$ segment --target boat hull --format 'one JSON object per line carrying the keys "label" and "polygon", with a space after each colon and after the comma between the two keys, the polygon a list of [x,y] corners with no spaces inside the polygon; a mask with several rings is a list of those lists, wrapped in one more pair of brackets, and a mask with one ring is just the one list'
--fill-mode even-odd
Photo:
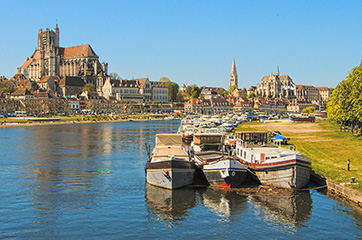
{"label": "boat hull", "polygon": [[310,165],[297,161],[291,161],[289,162],[279,163],[274,165],[268,166],[263,166],[263,164],[249,164],[249,167],[253,173],[254,172],[257,178],[261,184],[284,188],[295,189],[299,189],[305,187],[309,182],[310,177],[311,169]]}
{"label": "boat hull", "polygon": [[206,178],[209,184],[212,185],[222,187],[238,187],[242,185],[246,181],[248,173],[246,166],[238,161],[231,158],[225,158],[227,159],[222,159],[212,162],[208,163],[207,165],[203,165],[203,171]]}
{"label": "boat hull", "polygon": [[174,189],[186,186],[192,184],[194,181],[195,170],[195,166],[192,162],[184,161],[170,160],[166,160],[168,161],[154,162],[155,163],[149,162],[146,165],[146,180],[149,184],[160,187],[168,189]]}

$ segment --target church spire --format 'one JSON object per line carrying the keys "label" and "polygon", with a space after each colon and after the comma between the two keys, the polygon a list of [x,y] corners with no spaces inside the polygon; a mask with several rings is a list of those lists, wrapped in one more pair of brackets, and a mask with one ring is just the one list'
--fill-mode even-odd
{"label": "church spire", "polygon": [[279,65],[277,65],[277,76],[281,75],[280,74],[279,69]]}
{"label": "church spire", "polygon": [[232,69],[231,70],[231,74],[237,75],[236,66],[235,62],[235,58],[233,58]]}
{"label": "church spire", "polygon": [[235,58],[233,58],[232,67],[230,76],[229,85],[229,89],[234,85],[236,85],[236,88],[238,88],[238,78],[236,69]]}

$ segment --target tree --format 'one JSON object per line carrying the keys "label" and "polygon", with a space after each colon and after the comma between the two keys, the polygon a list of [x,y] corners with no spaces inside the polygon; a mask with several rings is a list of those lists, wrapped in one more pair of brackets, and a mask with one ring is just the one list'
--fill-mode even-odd
{"label": "tree", "polygon": [[10,80],[7,80],[1,83],[0,84],[0,91],[3,92],[11,93],[17,90],[16,86],[14,82]]}
{"label": "tree", "polygon": [[31,90],[30,88],[31,92],[38,90],[39,88],[38,84],[34,81],[32,81],[31,84]]}
{"label": "tree", "polygon": [[9,87],[3,87],[1,90],[2,93],[11,93],[11,89],[10,91]]}
{"label": "tree", "polygon": [[256,95],[252,90],[247,96],[247,98],[252,98],[256,97]]}
{"label": "tree", "polygon": [[160,77],[159,83],[167,87],[168,88],[169,100],[170,101],[172,102],[177,100],[177,94],[179,90],[179,86],[178,84],[171,81],[170,80],[168,77],[162,77],[161,79]]}
{"label": "tree", "polygon": [[354,127],[357,125],[361,127],[362,123],[362,63],[360,66],[352,69],[344,80],[338,84],[331,94],[327,103],[327,113],[329,118],[345,126],[351,126],[353,131]]}
{"label": "tree", "polygon": [[86,83],[83,89],[84,92],[87,92],[85,91],[90,92],[95,92],[96,91],[95,86],[91,83]]}
{"label": "tree", "polygon": [[167,77],[161,77],[159,81],[161,84],[164,83],[170,83],[171,82],[169,78]]}
{"label": "tree", "polygon": [[314,113],[315,112],[315,108],[313,106],[309,106],[311,107],[308,107],[302,110],[302,113],[309,113],[307,114]]}
{"label": "tree", "polygon": [[228,93],[232,95],[235,89],[237,89],[237,86],[236,85],[232,85],[231,87],[230,85],[229,92]]}
{"label": "tree", "polygon": [[168,88],[169,92],[169,100],[173,102],[177,100],[177,94],[179,90],[179,85],[176,83],[172,82]]}
{"label": "tree", "polygon": [[111,78],[111,79],[115,79],[116,80],[121,79],[117,72],[113,72],[109,74]]}
{"label": "tree", "polygon": [[194,84],[195,85],[187,86],[186,90],[186,94],[188,97],[195,98],[199,98],[202,88],[201,87],[199,88],[198,86]]}

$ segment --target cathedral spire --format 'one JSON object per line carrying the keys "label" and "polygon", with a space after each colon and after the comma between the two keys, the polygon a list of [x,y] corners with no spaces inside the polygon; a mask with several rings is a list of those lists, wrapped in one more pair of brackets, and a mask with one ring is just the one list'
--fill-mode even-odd
{"label": "cathedral spire", "polygon": [[277,76],[281,75],[280,74],[279,69],[279,64],[277,67]]}

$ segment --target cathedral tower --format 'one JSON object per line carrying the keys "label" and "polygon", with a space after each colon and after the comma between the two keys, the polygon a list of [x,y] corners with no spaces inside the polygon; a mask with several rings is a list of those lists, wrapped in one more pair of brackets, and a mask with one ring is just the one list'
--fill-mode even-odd
{"label": "cathedral tower", "polygon": [[229,83],[229,90],[232,86],[236,85],[236,88],[238,88],[238,78],[236,68],[235,59],[233,58],[232,68],[231,71]]}
{"label": "cathedral tower", "polygon": [[39,64],[40,70],[40,77],[57,75],[59,71],[56,66],[57,66],[57,60],[59,61],[56,56],[59,46],[59,29],[57,23],[54,31],[50,30],[48,28],[44,31],[41,29],[38,30],[38,49],[40,52]]}

